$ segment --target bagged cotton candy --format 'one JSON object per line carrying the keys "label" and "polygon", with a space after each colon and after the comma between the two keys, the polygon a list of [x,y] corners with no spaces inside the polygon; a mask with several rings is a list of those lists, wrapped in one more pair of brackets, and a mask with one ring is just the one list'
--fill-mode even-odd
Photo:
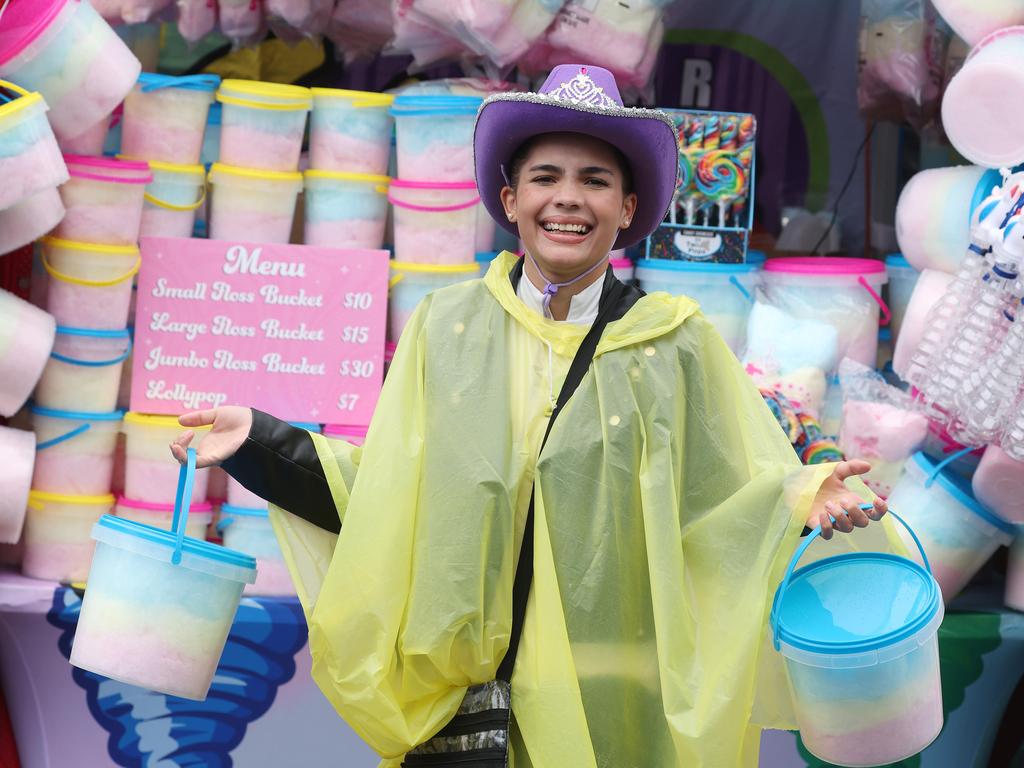
{"label": "bagged cotton candy", "polygon": [[391,3],[379,0],[337,0],[327,31],[327,35],[342,53],[346,64],[360,58],[370,58],[378,54],[392,38],[394,22],[392,16]]}
{"label": "bagged cotton candy", "polygon": [[19,540],[24,522],[36,453],[36,440],[34,432],[0,427],[0,486],[4,491],[0,498],[0,543],[14,544]]}
{"label": "bagged cotton candy", "polygon": [[413,10],[414,0],[392,0],[392,8],[394,33],[393,48],[397,51],[404,51],[412,55],[417,66],[423,67],[445,59],[456,58],[465,52],[464,46],[456,39],[450,35],[425,23]]}
{"label": "bagged cotton candy", "polygon": [[155,18],[159,13],[174,4],[174,0],[122,0],[122,19],[129,24],[145,23]]}
{"label": "bagged cotton candy", "polygon": [[839,442],[840,447],[847,456],[866,460],[872,464],[872,469],[863,479],[875,493],[884,498],[888,496],[901,474],[906,460],[918,450],[927,437],[929,424],[926,417],[914,409],[910,396],[898,389],[887,384],[882,376],[869,368],[849,359],[843,359],[839,372],[843,396],[843,414]]}
{"label": "bagged cotton candy", "polygon": [[240,45],[255,39],[262,34],[264,21],[263,14],[262,0],[217,0],[219,13],[219,24],[221,32],[236,44]]}
{"label": "bagged cotton candy", "polygon": [[1024,24],[1024,4],[1017,0],[934,0],[934,5],[945,20],[968,44],[973,45],[992,32],[1009,27]]}
{"label": "bagged cotton candy", "polygon": [[177,0],[179,14],[178,21],[178,30],[182,37],[189,43],[196,43],[215,29],[217,20],[217,11],[216,0]]}
{"label": "bagged cotton candy", "polygon": [[320,35],[326,30],[333,11],[334,0],[265,0],[268,20],[272,28],[279,37],[288,38],[296,38],[301,35],[312,36]]}

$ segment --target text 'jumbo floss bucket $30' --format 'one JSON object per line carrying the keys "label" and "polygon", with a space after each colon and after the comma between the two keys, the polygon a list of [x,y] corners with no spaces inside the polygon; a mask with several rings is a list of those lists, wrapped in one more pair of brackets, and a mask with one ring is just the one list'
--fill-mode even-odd
{"label": "text 'jumbo floss bucket $30'", "polygon": [[136,246],[95,245],[90,243],[70,241],[54,237],[42,239],[42,263],[48,275],[47,296],[47,308],[60,325],[69,327],[119,330],[127,326],[132,294],[132,281],[141,264],[140,253]]}
{"label": "text 'jumbo floss bucket $30'", "polygon": [[195,477],[195,449],[189,449],[187,463],[180,468],[171,530],[104,515],[91,529],[97,546],[70,656],[71,665],[144,688],[197,701],[205,698],[218,664],[245,585],[256,579],[256,560],[239,552],[186,536],[192,483]]}
{"label": "text 'jumbo floss bucket $30'", "polygon": [[796,550],[774,599],[771,617],[775,648],[783,654],[802,742],[813,755],[835,765],[858,767],[889,765],[921,752],[938,736],[943,724],[943,717],[937,634],[944,612],[940,591],[918,544],[924,565],[887,553],[856,552],[826,558],[795,570],[796,564],[821,532],[817,527]]}
{"label": "text 'jumbo floss bucket $30'", "polygon": [[0,17],[0,75],[26,88],[40,92],[51,109],[49,119],[58,140],[74,140],[84,132],[92,130],[120,104],[135,82],[141,70],[141,64],[125,44],[89,3],[76,0],[22,0],[5,4],[5,11]]}
{"label": "text 'jumbo floss bucket $30'", "polygon": [[271,171],[292,172],[297,170],[305,129],[306,117],[312,105],[312,96],[309,89],[290,85],[229,79],[222,82],[216,98],[223,104],[219,162],[230,166]]}
{"label": "text 'jumbo floss bucket $30'", "polygon": [[209,110],[221,79],[215,75],[193,75],[178,77],[144,72],[125,100],[122,127],[121,153],[127,157],[183,165],[199,164]]}

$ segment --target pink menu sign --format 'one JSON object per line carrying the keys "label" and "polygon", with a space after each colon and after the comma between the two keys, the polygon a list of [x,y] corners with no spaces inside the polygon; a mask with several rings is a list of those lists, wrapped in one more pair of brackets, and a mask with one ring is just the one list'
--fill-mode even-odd
{"label": "pink menu sign", "polygon": [[366,426],[373,412],[382,384],[389,268],[387,252],[171,238],[143,238],[142,267],[139,275],[130,409],[143,413],[173,414],[230,404],[249,405],[289,421]]}

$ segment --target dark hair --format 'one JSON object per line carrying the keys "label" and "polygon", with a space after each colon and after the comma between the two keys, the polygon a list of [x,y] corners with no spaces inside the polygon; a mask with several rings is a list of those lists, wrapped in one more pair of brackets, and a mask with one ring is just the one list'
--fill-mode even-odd
{"label": "dark hair", "polygon": [[[537,140],[546,134],[540,134],[532,137],[520,144],[512,155],[509,163],[507,180],[513,189],[517,187],[522,169],[527,157]],[[631,168],[624,154],[615,145],[605,142],[612,152],[621,175],[624,195],[630,195],[634,190],[632,172]]]}

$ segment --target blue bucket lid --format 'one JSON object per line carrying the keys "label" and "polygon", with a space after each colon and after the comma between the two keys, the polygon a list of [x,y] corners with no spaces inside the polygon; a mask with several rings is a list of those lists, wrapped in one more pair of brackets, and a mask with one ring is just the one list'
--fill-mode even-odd
{"label": "blue bucket lid", "polygon": [[[118,517],[111,515],[103,515],[95,525],[92,536],[98,540],[107,540],[103,535],[103,529],[144,541],[157,546],[154,551],[162,554],[166,548],[167,562],[171,562],[171,558],[176,549],[177,539],[171,531]],[[246,574],[246,579],[250,584],[255,579],[256,559],[238,551],[208,542],[184,536],[181,549],[182,555],[190,555],[225,566],[251,571],[251,578]]]}
{"label": "blue bucket lid", "polygon": [[130,338],[130,333],[129,329],[112,330],[94,329],[79,328],[57,325],[56,330],[57,334],[73,336],[99,338],[122,339]]}
{"label": "blue bucket lid", "polygon": [[392,115],[466,115],[475,114],[483,101],[483,97],[442,94],[426,94],[418,95],[411,94],[397,96],[390,110]]}
{"label": "blue bucket lid", "polygon": [[269,513],[268,509],[264,507],[248,507],[236,506],[228,504],[221,504],[221,517],[233,516],[246,517],[268,517]]}
{"label": "blue bucket lid", "polygon": [[299,422],[288,422],[291,426],[308,431],[313,432],[320,432],[320,425],[315,423]]}
{"label": "blue bucket lid", "polygon": [[[813,653],[836,655],[861,654],[892,646],[917,634],[933,620],[942,607],[941,594],[933,577],[920,565],[908,559],[885,553],[853,553],[826,558],[795,571],[778,608],[779,641],[787,645]],[[851,585],[870,585],[863,593],[865,599],[851,599]]]}
{"label": "blue bucket lid", "polygon": [[878,337],[879,341],[892,341],[892,333],[889,327],[879,329]]}
{"label": "blue bucket lid", "polygon": [[[984,507],[975,497],[969,482],[954,472],[945,467],[936,474],[936,480],[940,486],[964,506],[986,522],[1000,531],[1011,536],[1016,536],[1019,532],[1017,526],[1002,519]],[[916,465],[928,476],[934,475],[938,462],[934,461],[923,452],[916,452],[912,458]]]}
{"label": "blue bucket lid", "polygon": [[662,259],[641,259],[637,261],[637,269],[649,269],[676,272],[727,274],[746,274],[760,270],[763,262],[731,263],[698,262]]}
{"label": "blue bucket lid", "polygon": [[155,73],[144,72],[139,75],[138,81],[142,86],[142,91],[149,91],[167,88],[176,88],[213,93],[219,87],[221,80],[220,76],[209,74],[203,74],[180,76],[173,76]]}
{"label": "blue bucket lid", "polygon": [[118,421],[123,419],[125,411],[121,410],[100,413],[69,411],[42,407],[32,403],[29,408],[31,413],[53,418],[57,418],[81,421]]}
{"label": "blue bucket lid", "polygon": [[885,257],[885,262],[888,267],[899,268],[906,268],[913,269],[913,267],[902,254],[898,253],[890,254]]}
{"label": "blue bucket lid", "polygon": [[219,102],[215,102],[210,105],[207,120],[207,125],[222,125],[222,117],[223,105]]}
{"label": "blue bucket lid", "polygon": [[498,253],[497,251],[490,251],[488,252],[480,252],[475,254],[475,258],[476,262],[483,264],[488,263],[492,261],[497,257]]}

